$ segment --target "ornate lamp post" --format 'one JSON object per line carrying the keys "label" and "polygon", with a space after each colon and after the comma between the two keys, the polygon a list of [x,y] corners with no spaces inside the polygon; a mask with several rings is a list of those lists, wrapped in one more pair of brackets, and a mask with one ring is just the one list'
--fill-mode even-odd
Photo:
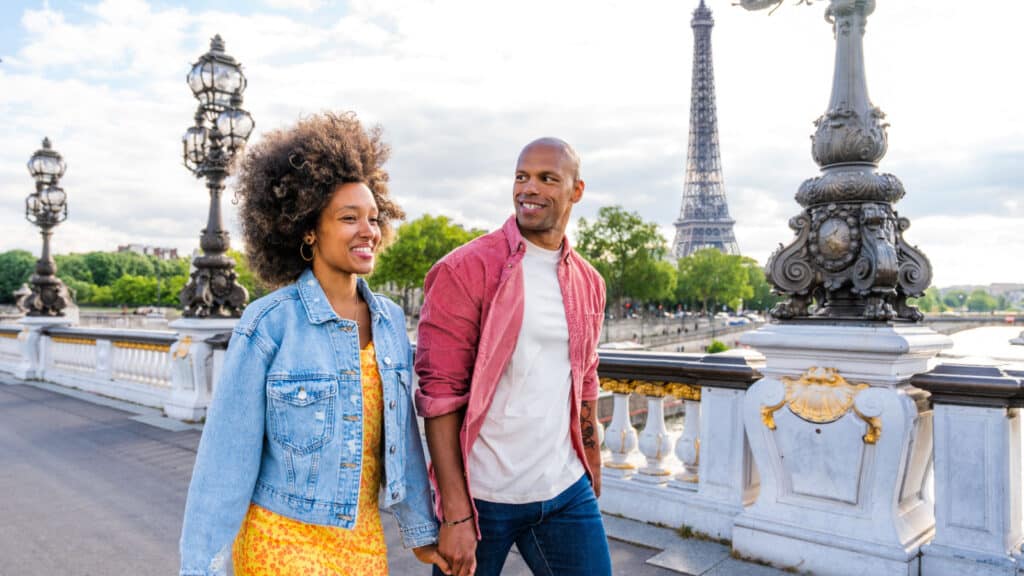
{"label": "ornate lamp post", "polygon": [[[887,150],[885,114],[869,100],[864,66],[863,43],[867,17],[875,10],[875,0],[831,0],[824,16],[833,26],[836,41],[835,64],[831,96],[826,112],[815,121],[816,130],[812,137],[812,155],[823,173],[802,183],[795,197],[804,209],[788,223],[798,237],[774,253],[766,268],[768,279],[779,294],[789,297],[772,310],[773,316],[782,320],[820,318],[831,320],[920,321],[924,315],[906,302],[908,298],[921,296],[931,281],[931,265],[923,253],[903,240],[903,232],[911,225],[908,219],[899,216],[892,206],[906,194],[898,177],[876,171]],[[782,0],[741,0],[740,4],[751,11],[779,5]]]}
{"label": "ornate lamp post", "polygon": [[43,241],[42,253],[36,265],[36,269],[30,280],[31,292],[22,302],[29,316],[58,317],[64,315],[64,311],[72,302],[65,285],[55,276],[56,265],[50,253],[50,240],[52,229],[67,218],[66,194],[58,184],[66,169],[66,164],[60,154],[53,149],[48,138],[44,138],[41,148],[34,153],[27,165],[29,171],[36,183],[36,191],[26,198],[26,219],[40,228]]}
{"label": "ornate lamp post", "polygon": [[[936,521],[929,485],[932,457],[932,411],[922,391],[910,385],[911,376],[929,370],[929,361],[952,342],[919,323],[924,316],[906,300],[923,294],[931,279],[931,266],[923,253],[903,240],[910,223],[892,208],[906,193],[896,176],[877,172],[878,164],[888,150],[885,116],[868,98],[863,41],[868,16],[874,12],[876,0],[829,0],[825,15],[835,37],[835,63],[830,100],[824,114],[816,120],[811,152],[822,173],[802,183],[795,197],[803,210],[789,221],[797,237],[772,255],[765,272],[776,292],[788,298],[771,310],[777,321],[742,336],[740,340],[765,355],[764,377],[749,388],[742,400],[743,425],[761,481],[756,502],[735,516],[732,535],[733,549],[740,554],[817,573],[854,576],[865,572],[890,575],[918,573],[920,545],[930,537]],[[753,10],[776,7],[783,0],[739,0],[742,7]]]}
{"label": "ornate lamp post", "polygon": [[187,130],[183,138],[183,157],[185,166],[198,178],[206,178],[210,201],[207,225],[202,232],[200,244],[204,254],[194,259],[195,271],[179,296],[186,318],[224,318],[239,317],[248,297],[247,290],[238,283],[233,260],[225,254],[229,247],[228,233],[223,228],[220,199],[232,160],[244,146],[254,127],[252,116],[240,107],[247,82],[239,63],[225,53],[223,39],[218,35],[211,40],[210,50],[199,58],[187,76],[187,82],[199,104],[195,116],[195,124]]}

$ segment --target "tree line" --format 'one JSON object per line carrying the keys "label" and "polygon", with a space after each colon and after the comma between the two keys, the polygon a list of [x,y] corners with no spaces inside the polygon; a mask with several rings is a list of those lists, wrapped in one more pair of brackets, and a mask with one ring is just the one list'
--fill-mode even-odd
{"label": "tree line", "polygon": [[[578,219],[575,249],[597,269],[607,283],[607,313],[616,316],[657,311],[718,312],[724,309],[765,311],[778,301],[766,279],[761,265],[752,258],[725,254],[711,247],[675,261],[670,259],[668,243],[653,222],[645,222],[638,214],[617,206],[602,207],[594,220]],[[94,252],[54,256],[60,277],[69,288],[77,304],[89,306],[178,306],[178,294],[189,279],[190,261],[187,257],[167,260],[131,252]],[[374,289],[391,294],[409,314],[415,313],[426,273],[444,255],[486,231],[464,227],[445,217],[428,214],[398,226],[395,241],[380,254],[374,274],[368,279]],[[941,292],[932,286],[916,303],[926,313],[956,311],[984,312],[1009,308],[1005,296],[993,297],[980,288],[969,293],[959,289]],[[12,250],[0,254],[0,303],[13,304],[12,292],[28,281],[37,260],[26,250]],[[254,300],[268,292],[247,266],[243,253],[232,250],[227,254],[234,259],[239,280]]]}
{"label": "tree line", "polygon": [[[57,266],[57,276],[65,283],[77,305],[106,307],[117,306],[154,306],[179,307],[178,294],[190,278],[190,260],[186,258],[164,259],[132,252],[108,252],[97,251],[88,253],[55,255],[54,259]],[[25,250],[12,250],[0,254],[0,303],[9,304],[14,302],[13,292],[29,279],[35,268],[36,258]],[[248,289],[252,299],[267,293],[246,265],[244,255],[236,251],[229,251],[229,255],[235,260],[240,283]]]}

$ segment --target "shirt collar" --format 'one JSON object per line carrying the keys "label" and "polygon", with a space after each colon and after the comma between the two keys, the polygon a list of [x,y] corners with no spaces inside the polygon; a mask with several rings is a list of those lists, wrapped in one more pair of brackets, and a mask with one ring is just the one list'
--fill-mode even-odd
{"label": "shirt collar", "polygon": [[[524,239],[518,227],[515,215],[514,214],[507,219],[502,228],[504,234],[508,243],[509,253],[514,254],[522,249],[525,250]],[[567,262],[573,250],[566,234],[563,238],[563,243],[561,261]]]}
{"label": "shirt collar", "polygon": [[[313,324],[320,324],[330,321],[336,321],[340,319],[331,306],[318,280],[313,273],[311,268],[307,268],[301,275],[298,281],[298,291],[309,321]],[[383,304],[372,292],[363,278],[357,278],[357,290],[369,307],[371,315],[375,322],[379,317],[390,321],[390,316]]]}

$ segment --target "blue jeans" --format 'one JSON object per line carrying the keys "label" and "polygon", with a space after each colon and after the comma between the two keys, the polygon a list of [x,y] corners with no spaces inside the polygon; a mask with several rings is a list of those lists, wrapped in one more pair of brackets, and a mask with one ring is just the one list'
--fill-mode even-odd
{"label": "blue jeans", "polygon": [[[612,570],[607,540],[600,511],[588,477],[584,475],[570,487],[550,500],[523,504],[504,504],[475,499],[482,538],[478,543],[476,551],[477,567],[476,576],[499,576],[513,542],[535,576],[611,576]],[[442,576],[441,572],[435,567],[433,576]]]}

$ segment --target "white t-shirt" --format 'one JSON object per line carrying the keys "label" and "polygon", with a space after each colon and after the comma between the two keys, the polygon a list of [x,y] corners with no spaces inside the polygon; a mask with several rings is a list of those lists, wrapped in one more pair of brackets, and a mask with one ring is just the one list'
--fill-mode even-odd
{"label": "white t-shirt", "polygon": [[572,445],[570,434],[571,394],[571,375],[567,322],[557,272],[562,250],[548,251],[525,240],[526,250],[522,261],[524,289],[523,321],[513,354],[496,388],[493,400],[468,457],[469,475],[473,497],[492,502],[511,503],[537,502],[553,498],[577,481],[586,472]]}

